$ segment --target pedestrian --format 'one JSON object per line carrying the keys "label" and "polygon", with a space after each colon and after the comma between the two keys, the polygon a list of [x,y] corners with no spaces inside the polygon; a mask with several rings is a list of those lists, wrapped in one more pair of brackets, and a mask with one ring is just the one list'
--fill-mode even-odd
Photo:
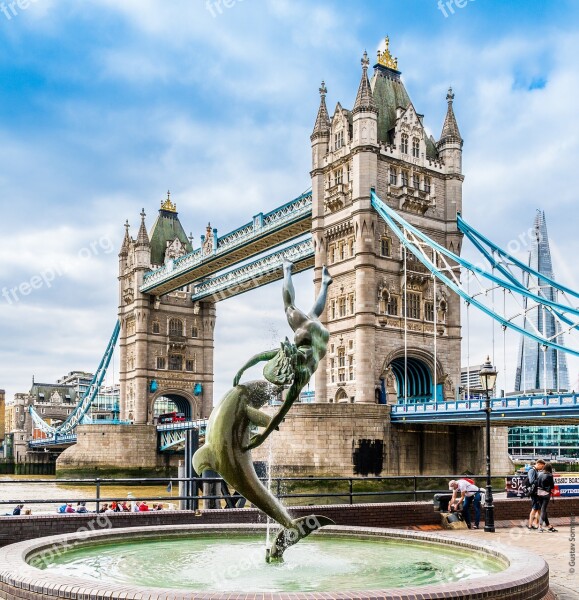
{"label": "pedestrian", "polygon": [[539,473],[537,487],[537,496],[541,504],[540,507],[539,532],[542,533],[547,526],[549,532],[555,532],[558,530],[549,524],[547,513],[547,509],[551,495],[555,486],[552,467],[550,463],[546,463],[542,471]]}
{"label": "pedestrian", "polygon": [[13,510],[12,515],[21,515],[22,511],[23,507],[24,509],[24,504],[18,504]]}
{"label": "pedestrian", "polygon": [[72,505],[73,504],[69,502],[66,504],[65,513],[75,513],[75,511]]}
{"label": "pedestrian", "polygon": [[527,473],[527,477],[529,490],[529,496],[531,500],[531,509],[527,526],[527,529],[532,530],[537,530],[541,503],[537,495],[537,485],[539,474],[543,469],[546,463],[543,459],[538,459],[535,463],[535,465],[530,468]]}
{"label": "pedestrian", "polygon": [[84,502],[78,502],[77,504],[76,513],[87,513],[88,511],[86,507],[86,503]]}
{"label": "pedestrian", "polygon": [[145,512],[149,511],[149,507],[147,503],[144,501],[140,504],[139,508],[139,512]]}
{"label": "pedestrian", "polygon": [[[462,505],[462,513],[464,521],[469,529],[478,529],[480,524],[481,508],[481,497],[480,488],[474,484],[473,480],[464,478],[459,480],[451,480],[449,483],[449,489],[453,492],[449,507],[450,511],[457,511]],[[474,505],[474,526],[471,522],[470,508]]]}

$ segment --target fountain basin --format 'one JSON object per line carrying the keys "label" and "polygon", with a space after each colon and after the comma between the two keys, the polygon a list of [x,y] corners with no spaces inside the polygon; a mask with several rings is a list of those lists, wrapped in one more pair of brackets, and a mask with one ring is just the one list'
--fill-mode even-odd
{"label": "fountain basin", "polygon": [[[548,594],[548,566],[542,558],[520,550],[477,543],[418,532],[384,529],[334,526],[326,527],[288,550],[286,555],[285,574],[276,566],[253,562],[250,555],[264,543],[245,538],[263,530],[264,526],[246,525],[184,526],[111,529],[49,537],[17,543],[0,549],[0,589],[11,600],[62,598],[74,600],[132,600],[182,598],[210,599],[233,598],[240,600],[260,598],[271,600],[305,600],[312,598],[360,600],[382,598],[413,599],[419,594],[424,599],[448,597],[463,598],[502,598],[539,600]],[[237,589],[222,585],[226,573],[221,573],[193,590],[190,582],[170,582],[172,575],[164,572],[172,563],[179,565],[179,545],[191,546],[193,553],[200,552],[205,560],[200,570],[209,570],[220,550],[210,549],[212,539],[223,543],[222,553],[235,562],[233,547],[247,542],[244,567],[240,569],[246,588]],[[424,567],[424,576],[412,581],[408,587],[389,587],[381,584],[380,575],[373,572],[368,584],[363,584],[346,561],[349,548],[366,551],[369,545],[377,564],[398,571],[402,568],[384,553],[394,543],[394,555],[404,556],[404,562]],[[323,579],[324,574],[318,564],[324,564],[326,554],[338,570],[339,585],[326,584],[323,588],[282,588],[287,591],[272,591],[256,578],[255,589],[247,589],[257,572],[267,569],[299,584],[301,563],[305,573],[309,567]],[[417,585],[431,576],[430,570],[440,570],[412,554],[420,545],[437,555],[447,551],[448,562],[454,562],[457,555],[465,555],[476,571],[467,573],[467,579]],[[134,571],[134,581],[122,577],[116,581],[106,581],[107,557],[113,556],[112,565],[118,564],[121,555],[127,571]],[[104,568],[103,577],[83,571],[82,553]],[[53,568],[41,569],[30,563],[47,564],[47,556],[53,556],[66,570],[64,574]],[[151,579],[145,561],[147,553],[162,577]],[[169,544],[171,561],[157,554],[156,544]],[[482,575],[475,569],[486,562],[492,572]],[[307,554],[296,558],[292,561],[292,550]]]}

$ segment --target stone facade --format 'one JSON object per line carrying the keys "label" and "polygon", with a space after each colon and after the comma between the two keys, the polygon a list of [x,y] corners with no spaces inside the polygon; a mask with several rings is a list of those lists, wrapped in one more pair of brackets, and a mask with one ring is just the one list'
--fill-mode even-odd
{"label": "stone facade", "polygon": [[213,385],[213,333],[215,322],[215,308],[212,302],[191,303],[188,287],[159,297],[143,294],[139,291],[145,273],[160,266],[159,261],[172,261],[190,251],[191,247],[178,220],[175,205],[168,199],[163,204],[150,236],[145,227],[145,216],[142,212],[141,224],[136,241],[129,236],[128,227],[119,257],[119,315],[121,330],[119,339],[120,355],[120,402],[121,418],[139,424],[153,423],[153,406],[158,397],[170,398],[187,417],[195,419],[208,416],[212,408]]}

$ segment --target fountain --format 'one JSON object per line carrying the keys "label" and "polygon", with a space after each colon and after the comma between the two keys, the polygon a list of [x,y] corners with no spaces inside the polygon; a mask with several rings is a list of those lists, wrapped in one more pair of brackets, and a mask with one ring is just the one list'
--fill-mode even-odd
{"label": "fountain", "polygon": [[[62,597],[74,600],[130,600],[184,598],[219,598],[288,600],[406,598],[516,598],[534,600],[548,597],[548,567],[543,559],[530,553],[418,532],[361,527],[335,526],[330,518],[314,514],[295,520],[256,476],[250,450],[262,444],[276,430],[325,355],[329,334],[319,320],[325,304],[327,289],[332,280],[324,267],[321,291],[309,315],[295,308],[290,263],[284,262],[283,298],[288,321],[295,334],[294,342],[284,341],[279,349],[260,353],[248,361],[236,375],[231,389],[211,413],[205,443],[194,455],[193,462],[197,474],[207,469],[218,471],[228,484],[281,526],[263,560],[264,525],[182,525],[105,529],[37,539],[0,548],[0,597],[31,600]],[[280,407],[272,417],[260,410],[272,393],[273,386],[288,388]],[[240,382],[245,369],[265,360],[264,381]],[[262,427],[262,432],[251,435],[251,427]]]}

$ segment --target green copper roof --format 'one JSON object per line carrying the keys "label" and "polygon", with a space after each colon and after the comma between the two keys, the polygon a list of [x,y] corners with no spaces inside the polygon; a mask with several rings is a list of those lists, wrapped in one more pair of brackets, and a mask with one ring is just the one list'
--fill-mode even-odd
{"label": "green copper roof", "polygon": [[[374,74],[371,81],[371,85],[375,102],[378,108],[378,140],[387,143],[392,143],[392,135],[396,120],[396,110],[399,106],[406,110],[412,102],[400,78],[400,72],[378,64],[374,66]],[[426,149],[427,158],[437,158],[437,150],[431,139],[425,135]]]}
{"label": "green copper roof", "polygon": [[167,242],[173,242],[176,237],[183,243],[188,254],[193,250],[190,242],[178,218],[178,212],[160,209],[159,214],[153,226],[150,236],[151,258],[151,264],[156,265],[163,265]]}

